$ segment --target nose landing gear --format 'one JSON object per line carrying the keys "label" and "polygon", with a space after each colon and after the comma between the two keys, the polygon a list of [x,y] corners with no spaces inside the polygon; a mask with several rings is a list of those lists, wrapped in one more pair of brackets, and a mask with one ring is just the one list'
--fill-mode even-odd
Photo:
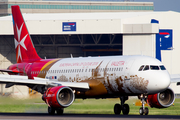
{"label": "nose landing gear", "polygon": [[124,104],[127,99],[128,101],[128,96],[122,96],[121,98],[120,96],[121,105],[119,104],[115,104],[114,109],[114,113],[117,115],[121,113],[122,110],[123,115],[128,115],[129,113],[129,109],[130,111],[129,106],[128,104]]}
{"label": "nose landing gear", "polygon": [[138,97],[141,101],[142,102],[142,106],[139,110],[140,115],[144,115],[142,114],[147,115],[148,115],[149,111],[149,110],[146,106],[145,108],[145,103],[147,103],[147,95],[146,94],[142,94],[139,96]]}

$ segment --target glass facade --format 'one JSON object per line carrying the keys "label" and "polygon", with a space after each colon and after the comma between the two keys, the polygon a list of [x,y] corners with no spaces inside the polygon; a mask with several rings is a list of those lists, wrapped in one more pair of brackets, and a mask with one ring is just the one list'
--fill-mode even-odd
{"label": "glass facade", "polygon": [[42,5],[26,4],[8,4],[8,8],[11,8],[12,5],[19,5],[21,9],[67,9],[82,10],[80,9],[84,10],[83,9],[87,10],[85,9],[90,10],[148,10],[146,11],[152,10],[150,11],[154,10],[154,6],[110,6],[106,5],[108,6],[96,5]]}

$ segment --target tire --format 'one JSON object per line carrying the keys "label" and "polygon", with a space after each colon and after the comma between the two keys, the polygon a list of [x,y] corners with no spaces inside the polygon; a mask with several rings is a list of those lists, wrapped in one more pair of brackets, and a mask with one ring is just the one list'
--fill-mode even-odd
{"label": "tire", "polygon": [[140,115],[143,115],[144,112],[142,106],[139,110]]}
{"label": "tire", "polygon": [[128,115],[129,113],[129,109],[130,111],[129,106],[128,104],[124,104],[122,108],[123,115]]}
{"label": "tire", "polygon": [[48,114],[50,115],[54,115],[55,113],[55,109],[52,107],[48,107]]}
{"label": "tire", "polygon": [[121,112],[121,105],[119,104],[115,104],[114,109],[114,114],[119,115]]}
{"label": "tire", "polygon": [[62,115],[64,110],[63,108],[60,108],[56,110],[56,111],[58,115]]}
{"label": "tire", "polygon": [[146,107],[144,111],[144,114],[147,115],[148,115],[149,111],[150,110]]}

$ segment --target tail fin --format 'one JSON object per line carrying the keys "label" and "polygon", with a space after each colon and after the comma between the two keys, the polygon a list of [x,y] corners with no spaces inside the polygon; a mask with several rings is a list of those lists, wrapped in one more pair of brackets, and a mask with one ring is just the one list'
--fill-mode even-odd
{"label": "tail fin", "polygon": [[26,62],[33,62],[41,59],[38,55],[36,51],[30,36],[25,23],[21,12],[20,9],[21,8],[17,5],[13,6],[11,6],[13,19],[14,36],[15,45],[16,53],[16,57],[17,63]]}

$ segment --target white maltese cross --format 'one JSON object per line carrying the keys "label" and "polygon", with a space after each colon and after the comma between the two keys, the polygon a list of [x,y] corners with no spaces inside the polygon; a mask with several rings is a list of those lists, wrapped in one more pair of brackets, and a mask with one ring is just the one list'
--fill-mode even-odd
{"label": "white maltese cross", "polygon": [[27,34],[21,39],[20,40],[22,28],[24,24],[23,22],[21,26],[19,30],[17,25],[16,23],[17,35],[18,39],[17,37],[18,40],[17,41],[15,37],[14,39],[15,43],[15,50],[18,46],[18,51],[17,62],[20,56],[21,61],[22,59],[21,50],[20,46],[22,46],[26,51],[27,49],[24,43],[28,34]]}

